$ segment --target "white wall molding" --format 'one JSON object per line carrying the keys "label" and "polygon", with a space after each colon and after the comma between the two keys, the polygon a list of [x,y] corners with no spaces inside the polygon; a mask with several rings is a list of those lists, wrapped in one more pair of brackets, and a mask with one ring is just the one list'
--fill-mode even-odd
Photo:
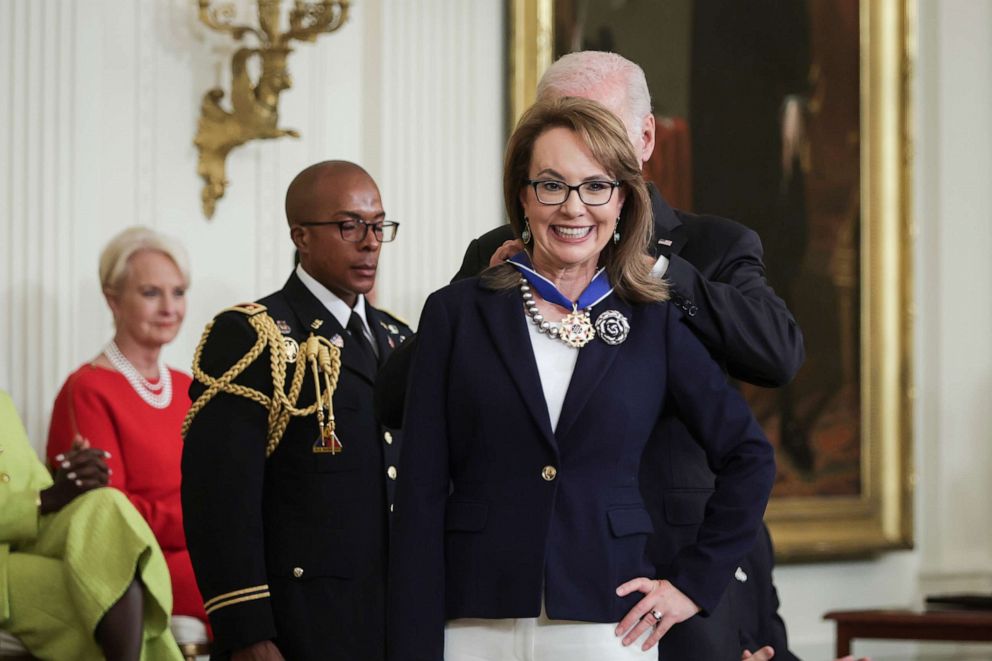
{"label": "white wall molding", "polygon": [[[288,63],[295,85],[281,95],[281,125],[298,129],[303,138],[253,142],[234,150],[228,158],[229,187],[211,222],[201,216],[194,138],[201,97],[214,84],[229,90],[233,41],[198,24],[195,5],[184,0],[131,2],[55,0],[1,0],[0,7],[0,181],[0,307],[0,386],[11,392],[37,449],[44,445],[51,405],[64,378],[82,362],[94,357],[113,330],[95,275],[99,252],[112,235],[131,224],[146,224],[181,238],[190,251],[194,278],[184,330],[165,352],[166,361],[187,369],[202,328],[216,311],[235,302],[257,298],[282,285],[291,268],[292,251],[282,207],[285,188],[299,170],[316,161],[342,157],[363,164],[379,182],[388,214],[404,222],[399,241],[384,248],[377,296],[396,313],[416,319],[426,294],[451,278],[468,239],[500,221],[499,177],[503,134],[502,3],[404,2],[400,0],[366,0],[353,4],[349,23],[312,43],[295,43]],[[247,0],[237,0],[246,20],[254,20]]]}

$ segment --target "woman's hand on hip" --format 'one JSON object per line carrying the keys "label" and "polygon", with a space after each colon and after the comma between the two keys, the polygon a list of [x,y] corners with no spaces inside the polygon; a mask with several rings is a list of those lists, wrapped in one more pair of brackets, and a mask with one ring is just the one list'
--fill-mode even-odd
{"label": "woman's hand on hip", "polygon": [[650,650],[666,634],[673,625],[683,622],[699,612],[700,608],[688,597],[667,580],[659,580],[640,577],[624,583],[615,590],[620,597],[639,591],[646,594],[629,612],[617,626],[615,633],[618,637],[623,635],[623,645],[627,646],[633,643],[647,631],[652,630],[642,645],[642,650]]}

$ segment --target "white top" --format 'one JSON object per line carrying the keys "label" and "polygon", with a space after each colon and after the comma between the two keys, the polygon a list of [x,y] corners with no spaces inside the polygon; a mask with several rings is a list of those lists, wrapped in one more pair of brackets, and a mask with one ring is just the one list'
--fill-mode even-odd
{"label": "white top", "polygon": [[295,272],[305,286],[331,314],[343,328],[347,328],[352,311],[357,313],[362,322],[364,335],[374,351],[378,352],[376,341],[369,328],[366,312],[365,300],[364,295],[358,294],[355,306],[351,308],[342,300],[303,269],[302,265],[298,264]]}
{"label": "white top", "polygon": [[521,314],[528,328],[532,346],[551,423],[552,430],[556,429],[566,394],[578,357],[579,349],[571,347],[560,340],[551,338],[546,334],[539,333],[537,327],[522,309]]}

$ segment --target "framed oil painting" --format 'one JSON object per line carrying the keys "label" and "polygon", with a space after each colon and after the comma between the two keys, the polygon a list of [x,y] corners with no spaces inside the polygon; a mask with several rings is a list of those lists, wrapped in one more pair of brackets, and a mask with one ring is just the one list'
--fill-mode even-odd
{"label": "framed oil painting", "polygon": [[758,232],[764,245],[767,279],[797,318],[805,337],[806,361],[794,380],[782,389],[764,389],[741,382],[741,389],[776,449],[778,476],[766,517],[780,560],[810,560],[860,556],[912,545],[912,383],[910,162],[911,4],[910,0],[763,0],[734,3],[704,0],[509,0],[509,115],[512,122],[533,100],[537,79],[556,57],[585,49],[616,51],[645,68],[658,130],[656,150],[645,172],[674,207],[733,218]]}

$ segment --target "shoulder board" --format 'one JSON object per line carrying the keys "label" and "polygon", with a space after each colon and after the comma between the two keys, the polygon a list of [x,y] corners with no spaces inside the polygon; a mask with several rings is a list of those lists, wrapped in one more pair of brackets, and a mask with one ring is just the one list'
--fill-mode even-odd
{"label": "shoulder board", "polygon": [[411,327],[408,321],[386,309],[376,307],[376,309],[381,312],[385,314],[394,320],[407,327],[411,329]]}
{"label": "shoulder board", "polygon": [[267,311],[267,307],[258,303],[242,303],[237,305],[229,307],[222,311],[222,313],[227,312],[237,312],[249,316],[253,316]]}

